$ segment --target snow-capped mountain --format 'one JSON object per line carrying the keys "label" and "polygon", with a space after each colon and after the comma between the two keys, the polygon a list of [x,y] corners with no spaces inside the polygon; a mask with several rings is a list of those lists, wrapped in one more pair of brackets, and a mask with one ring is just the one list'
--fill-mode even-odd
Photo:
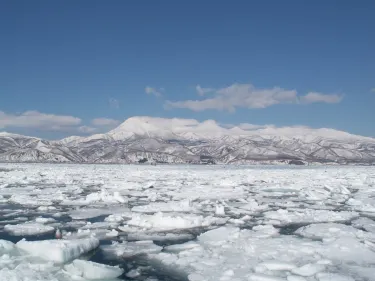
{"label": "snow-capped mountain", "polygon": [[375,164],[375,139],[354,135],[344,132],[331,129],[313,129],[305,127],[291,127],[277,128],[272,126],[258,127],[244,126],[234,127],[222,126],[211,120],[202,122],[192,119],[173,119],[142,117],[133,117],[128,119],[118,127],[104,134],[98,134],[87,137],[72,136],[58,141],[48,141],[36,138],[6,133],[0,133],[0,161],[31,162],[67,162],[90,163],[222,163],[230,164],[259,163],[292,163],[296,164],[311,163],[369,164]]}

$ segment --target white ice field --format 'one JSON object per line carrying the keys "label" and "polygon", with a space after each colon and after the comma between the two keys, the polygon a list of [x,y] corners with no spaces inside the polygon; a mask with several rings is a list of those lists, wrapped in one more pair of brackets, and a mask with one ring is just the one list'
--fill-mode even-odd
{"label": "white ice field", "polygon": [[[143,280],[240,281],[244,280],[267,281],[286,280],[290,281],[309,280],[324,281],[375,280],[375,167],[323,167],[224,166],[60,165],[36,164],[0,164],[0,281]],[[62,232],[62,240],[55,239],[56,228]]]}

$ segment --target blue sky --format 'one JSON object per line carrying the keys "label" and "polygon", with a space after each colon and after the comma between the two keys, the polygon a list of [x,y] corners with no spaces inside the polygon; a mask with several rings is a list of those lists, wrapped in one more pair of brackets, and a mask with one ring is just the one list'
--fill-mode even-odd
{"label": "blue sky", "polygon": [[213,119],[221,123],[273,124],[278,126],[307,125],[315,128],[328,127],[368,136],[375,136],[375,75],[375,0],[354,1],[342,0],[316,1],[278,0],[252,1],[239,0],[229,1],[165,1],[109,1],[81,0],[54,1],[42,0],[34,1],[6,0],[0,2],[0,32],[1,36],[0,69],[0,130],[52,138],[75,134],[88,134],[108,130],[128,117],[142,115],[163,117],[194,118],[200,120]]}

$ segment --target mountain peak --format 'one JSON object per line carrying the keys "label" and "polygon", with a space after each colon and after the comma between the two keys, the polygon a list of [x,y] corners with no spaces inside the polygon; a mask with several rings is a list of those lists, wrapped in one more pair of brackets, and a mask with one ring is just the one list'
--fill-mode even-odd
{"label": "mountain peak", "polygon": [[200,122],[194,119],[166,118],[151,117],[145,116],[136,116],[128,119],[107,134],[117,140],[126,139],[135,136],[162,138],[175,138],[179,136],[183,138],[187,134],[205,139],[214,138],[225,136],[252,136],[256,135],[269,137],[272,136],[283,138],[297,138],[306,140],[310,140],[319,138],[342,139],[353,139],[369,140],[373,141],[375,139],[350,134],[342,131],[324,128],[316,129],[303,126],[285,127],[276,127],[271,125],[267,126],[258,126],[247,124],[250,129],[246,129],[243,125],[241,127],[235,126],[229,127],[220,125],[215,120],[208,120]]}

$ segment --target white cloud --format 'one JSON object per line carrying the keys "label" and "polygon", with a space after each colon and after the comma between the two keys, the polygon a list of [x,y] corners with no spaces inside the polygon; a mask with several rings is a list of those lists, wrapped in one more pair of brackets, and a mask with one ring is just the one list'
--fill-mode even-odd
{"label": "white cloud", "polygon": [[240,129],[247,130],[254,130],[270,127],[275,127],[272,125],[258,125],[246,123],[242,123],[236,126],[240,128]]}
{"label": "white cloud", "polygon": [[308,103],[306,104],[315,103],[337,103],[341,102],[342,98],[343,97],[335,94],[332,94],[328,95],[315,92],[309,92],[307,95],[300,97],[300,101],[303,103]]}
{"label": "white cloud", "polygon": [[101,126],[105,127],[110,126],[115,126],[119,124],[120,122],[117,120],[106,118],[96,118],[92,120],[91,123],[92,124],[95,126]]}
{"label": "white cloud", "polygon": [[117,99],[113,98],[110,98],[109,101],[109,106],[113,109],[119,109],[120,105],[120,103]]}
{"label": "white cloud", "polygon": [[234,124],[222,123],[221,126],[228,129],[238,128],[247,131],[256,130],[269,127],[274,127],[274,125],[258,125],[247,123]]}
{"label": "white cloud", "polygon": [[373,88],[372,87],[371,92],[375,92],[375,88]]}
{"label": "white cloud", "polygon": [[190,100],[173,102],[169,100],[166,104],[167,107],[174,108],[187,108],[194,111],[201,111],[209,109],[224,110],[232,112],[236,110],[237,107],[252,108],[265,108],[275,104],[284,103],[292,103],[297,101],[297,92],[294,90],[287,90],[276,87],[268,89],[258,89],[250,84],[238,84],[236,83],[228,87],[214,90],[213,91],[214,97],[201,100]]}
{"label": "white cloud", "polygon": [[81,133],[87,134],[97,132],[97,128],[92,127],[88,126],[81,126],[77,128],[77,131]]}
{"label": "white cloud", "polygon": [[19,114],[11,114],[0,111],[0,130],[8,128],[31,129],[46,131],[56,131],[69,133],[88,134],[92,133],[105,132],[117,126],[120,122],[117,120],[106,118],[96,118],[90,121],[92,126],[83,124],[81,119],[73,116],[63,115],[48,114],[35,111],[29,111]]}
{"label": "white cloud", "polygon": [[152,87],[147,86],[146,88],[145,86],[145,93],[149,95],[154,95],[156,97],[161,97],[162,95],[162,91],[163,91],[162,87],[161,89],[156,89]]}
{"label": "white cloud", "polygon": [[202,96],[206,94],[214,91],[216,89],[210,88],[203,88],[199,85],[196,86],[196,90],[198,94],[198,95]]}
{"label": "white cloud", "polygon": [[82,121],[81,119],[73,116],[59,115],[41,113],[37,111],[27,111],[21,114],[8,114],[0,110],[0,129],[11,127],[22,128],[35,128],[45,130],[50,130],[63,131],[70,127],[79,125]]}
{"label": "white cloud", "polygon": [[233,112],[238,108],[264,108],[279,104],[293,103],[297,104],[300,100],[304,103],[314,103],[318,102],[333,103],[341,102],[342,97],[337,95],[326,95],[312,92],[304,96],[300,97],[296,90],[289,90],[277,87],[262,89],[256,88],[251,84],[241,84],[235,83],[228,87],[219,89],[203,88],[198,85],[196,89],[199,95],[203,95],[209,92],[213,94],[213,97],[196,100],[172,101],[166,101],[165,106],[167,108],[186,108],[194,111],[215,110],[219,110]]}

